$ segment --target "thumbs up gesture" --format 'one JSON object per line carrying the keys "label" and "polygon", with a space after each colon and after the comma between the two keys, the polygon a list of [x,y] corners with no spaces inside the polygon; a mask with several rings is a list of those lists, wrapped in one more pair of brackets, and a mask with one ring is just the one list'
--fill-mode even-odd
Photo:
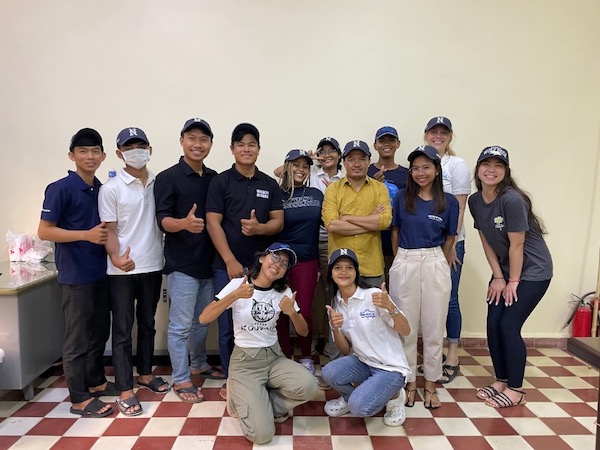
{"label": "thumbs up gesture", "polygon": [[242,282],[234,292],[236,299],[247,299],[252,298],[254,290],[254,285],[248,282],[248,275],[244,276],[244,277]]}
{"label": "thumbs up gesture", "polygon": [[382,165],[380,170],[374,174],[373,178],[378,181],[380,182],[384,182],[385,178],[384,174],[386,170],[385,168],[386,167]]}
{"label": "thumbs up gesture", "polygon": [[381,285],[381,292],[376,292],[372,294],[372,302],[374,306],[382,308],[388,310],[389,313],[393,312],[395,308],[395,304],[393,302],[390,298],[387,291],[385,281]]}
{"label": "thumbs up gesture", "polygon": [[255,214],[255,209],[252,209],[250,213],[250,219],[241,219],[241,229],[242,233],[246,236],[251,236],[259,234],[260,226],[261,225],[258,221]]}
{"label": "thumbs up gesture", "polygon": [[195,202],[187,215],[184,219],[184,226],[183,228],[191,233],[198,234],[204,230],[205,226],[204,219],[196,217],[197,205]]}
{"label": "thumbs up gesture", "polygon": [[109,230],[106,228],[106,224],[104,221],[87,231],[87,238],[86,240],[92,243],[100,245],[104,245],[107,242]]}
{"label": "thumbs up gesture", "polygon": [[293,292],[293,293],[291,298],[286,295],[280,300],[279,305],[282,312],[289,316],[293,314],[295,312],[294,305],[296,297],[297,291]]}
{"label": "thumbs up gesture", "polygon": [[127,247],[124,253],[116,258],[111,258],[111,262],[112,262],[114,266],[120,269],[125,272],[129,272],[135,268],[135,262],[131,259],[130,254],[130,246]]}
{"label": "thumbs up gesture", "polygon": [[341,329],[342,325],[343,325],[344,319],[343,314],[335,311],[330,305],[326,305],[327,313],[328,311],[329,320],[329,324],[332,329],[337,330]]}

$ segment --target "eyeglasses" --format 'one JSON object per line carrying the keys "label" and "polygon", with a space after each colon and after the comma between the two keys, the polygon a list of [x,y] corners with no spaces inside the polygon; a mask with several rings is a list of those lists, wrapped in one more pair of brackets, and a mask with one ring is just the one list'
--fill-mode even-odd
{"label": "eyeglasses", "polygon": [[280,266],[286,270],[289,269],[290,265],[289,261],[287,260],[282,259],[281,255],[278,254],[273,252],[270,252],[271,257],[274,263],[279,263]]}

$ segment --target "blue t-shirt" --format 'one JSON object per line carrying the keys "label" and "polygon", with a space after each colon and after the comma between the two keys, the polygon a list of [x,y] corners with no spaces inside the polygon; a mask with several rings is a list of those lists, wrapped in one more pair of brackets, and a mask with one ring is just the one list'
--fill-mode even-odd
{"label": "blue t-shirt", "polygon": [[459,208],[458,202],[453,195],[445,193],[446,201],[446,209],[439,214],[433,213],[433,201],[426,201],[417,196],[415,214],[409,213],[404,206],[405,189],[399,191],[393,203],[393,212],[392,227],[399,227],[399,235],[398,244],[400,248],[408,249],[429,248],[443,246],[446,236],[457,235]]}
{"label": "blue t-shirt", "polygon": [[[392,203],[398,191],[405,189],[407,180],[409,173],[408,169],[399,165],[396,169],[386,170],[384,173],[385,181],[384,183],[388,189]],[[381,230],[382,248],[383,254],[387,256],[393,255],[391,243],[391,229]],[[371,164],[368,169],[368,175],[373,178],[376,173],[380,170],[373,164]],[[396,189],[393,193],[394,186]]]}
{"label": "blue t-shirt", "polygon": [[299,261],[307,261],[319,258],[318,244],[319,238],[319,230],[321,222],[321,211],[324,195],[319,189],[312,187],[300,187],[294,189],[294,195],[290,199],[290,193],[282,190],[282,194],[284,215],[284,228],[275,240],[286,243],[296,252]]}
{"label": "blue t-shirt", "polygon": [[[48,185],[46,189],[41,215],[41,219],[56,224],[57,227],[68,230],[88,230],[98,225],[100,221],[98,210],[98,194],[101,184],[99,180],[95,177],[93,186],[88,185],[76,172],[68,171],[68,176]],[[92,283],[106,278],[107,262],[107,257],[104,246],[85,241],[76,241],[65,243],[56,243],[56,250],[55,259],[58,271],[58,283],[63,284],[74,285]]]}

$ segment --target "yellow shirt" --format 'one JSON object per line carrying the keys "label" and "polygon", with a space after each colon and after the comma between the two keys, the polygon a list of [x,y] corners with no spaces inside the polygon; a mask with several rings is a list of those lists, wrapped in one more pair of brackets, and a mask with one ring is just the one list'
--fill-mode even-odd
{"label": "yellow shirt", "polygon": [[328,239],[328,255],[340,248],[351,248],[358,256],[360,275],[367,277],[376,277],[384,274],[384,262],[381,245],[381,237],[380,230],[385,230],[390,226],[392,218],[391,202],[388,191],[384,184],[368,177],[358,192],[354,189],[346,177],[329,185],[325,192],[322,210],[322,219],[325,227],[328,228],[332,221],[338,219],[343,215],[366,216],[371,215],[378,205],[384,205],[384,211],[379,214],[379,230],[366,232],[354,235],[345,235],[329,232]]}

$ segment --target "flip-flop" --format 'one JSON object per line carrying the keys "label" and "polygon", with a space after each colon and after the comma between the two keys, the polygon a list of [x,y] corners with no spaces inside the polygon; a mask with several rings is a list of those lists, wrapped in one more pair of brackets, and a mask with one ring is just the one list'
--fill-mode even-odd
{"label": "flip-flop", "polygon": [[[157,377],[148,383],[145,383],[138,381],[137,384],[140,388],[146,388],[150,390],[155,393],[163,395],[167,393],[171,390],[171,386],[169,384],[163,377]],[[164,385],[168,385],[166,389],[162,390],[159,388]]]}
{"label": "flip-flop", "polygon": [[[416,397],[417,389],[409,389],[405,387],[404,389],[405,391],[405,407],[407,407],[411,408],[414,406]],[[410,397],[413,392],[414,396],[412,398],[412,402]]]}
{"label": "flip-flop", "polygon": [[100,391],[90,391],[90,395],[97,398],[103,396],[117,396],[121,394],[121,392],[116,386],[113,382],[108,381],[104,390]]}
{"label": "flip-flop", "polygon": [[72,407],[69,409],[72,414],[80,415],[83,417],[96,418],[100,418],[108,416],[114,412],[112,407],[105,411],[101,413],[99,412],[102,408],[106,406],[107,404],[100,400],[96,398],[89,402],[83,410]]}
{"label": "flip-flop", "polygon": [[[437,380],[437,383],[444,384],[451,383],[460,372],[460,364],[455,365],[457,366],[443,364],[443,376],[447,378],[445,379],[441,379]],[[449,370],[453,371],[450,374]]]}
{"label": "flip-flop", "polygon": [[[173,388],[174,391],[181,401],[185,403],[200,403],[205,400],[204,395],[200,392],[198,392],[199,388],[193,385],[186,387],[177,389]],[[184,398],[182,394],[193,394],[197,397],[195,400],[191,400]]]}
{"label": "flip-flop", "polygon": [[227,401],[227,383],[224,383],[218,394],[222,401]]}
{"label": "flip-flop", "polygon": [[[212,379],[222,380],[226,379],[224,373],[220,370],[216,368],[211,366],[210,368],[202,372],[191,374],[191,378],[199,378]],[[220,375],[215,375],[215,374],[219,374]]]}
{"label": "flip-flop", "polygon": [[[441,406],[433,406],[432,404],[433,396],[436,395],[437,397],[437,392],[436,390],[430,391],[424,388],[424,392],[430,394],[429,404],[426,403],[425,399],[423,403],[425,408],[429,410],[437,409]],[[423,396],[426,397],[426,394]],[[438,399],[439,401],[439,397],[438,395]]]}
{"label": "flip-flop", "polygon": [[[121,413],[127,416],[136,416],[142,414],[143,410],[141,405],[138,399],[134,395],[124,400],[122,400],[118,397],[115,398],[115,401]],[[135,406],[139,406],[139,409],[135,410],[127,411]]]}

